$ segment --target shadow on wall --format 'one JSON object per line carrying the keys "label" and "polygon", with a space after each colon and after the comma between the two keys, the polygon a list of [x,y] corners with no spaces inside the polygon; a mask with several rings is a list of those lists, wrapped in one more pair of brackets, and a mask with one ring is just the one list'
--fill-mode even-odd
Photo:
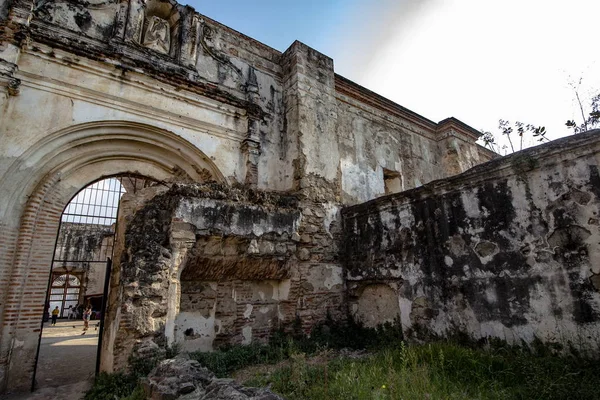
{"label": "shadow on wall", "polygon": [[[463,333],[474,339],[493,337],[513,343],[531,343],[537,338],[547,343],[556,343],[598,353],[600,341],[600,222],[600,133],[596,131],[563,139],[481,165],[455,177],[430,183],[421,188],[382,198],[343,210],[349,289],[365,283],[372,285],[394,279],[398,282],[398,301],[405,333],[419,339],[426,339],[428,335],[447,336]],[[372,299],[377,291],[389,293],[387,289],[372,289],[363,291],[354,308],[359,313],[362,304],[371,304],[377,312],[385,296]],[[384,322],[372,317],[369,323]]]}

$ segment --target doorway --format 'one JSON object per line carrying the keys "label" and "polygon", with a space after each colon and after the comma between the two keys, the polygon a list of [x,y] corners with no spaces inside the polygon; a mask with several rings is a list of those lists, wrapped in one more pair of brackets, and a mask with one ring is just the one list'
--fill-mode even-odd
{"label": "doorway", "polygon": [[[107,292],[120,199],[125,192],[134,192],[149,185],[149,181],[143,178],[127,175],[102,179],[84,188],[73,197],[62,213],[50,272],[46,305],[43,318],[33,383],[34,389],[67,385],[91,379],[96,373]],[[89,317],[88,328],[84,326],[84,315]]]}

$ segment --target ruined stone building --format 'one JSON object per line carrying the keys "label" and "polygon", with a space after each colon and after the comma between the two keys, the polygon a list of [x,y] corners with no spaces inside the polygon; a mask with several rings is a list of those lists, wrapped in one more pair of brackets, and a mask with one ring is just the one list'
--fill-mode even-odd
{"label": "ruined stone building", "polygon": [[[460,331],[475,338],[491,336],[512,342],[530,342],[536,338],[597,350],[600,273],[598,261],[600,181],[597,169],[600,145],[597,135],[589,134],[475,167],[493,158],[493,154],[476,144],[479,132],[452,117],[435,123],[336,74],[332,59],[297,41],[282,53],[170,0],[0,0],[0,390],[27,390],[31,385],[52,264],[63,248],[55,245],[64,208],[82,188],[107,177],[136,177],[152,183],[122,195],[102,335],[101,370],[112,371],[124,368],[134,347],[151,343],[178,343],[186,350],[210,350],[223,343],[246,343],[267,338],[272,330],[299,319],[306,332],[329,315],[343,321],[349,314],[370,326],[400,318],[406,337],[418,339]],[[96,243],[114,238],[109,224]]]}

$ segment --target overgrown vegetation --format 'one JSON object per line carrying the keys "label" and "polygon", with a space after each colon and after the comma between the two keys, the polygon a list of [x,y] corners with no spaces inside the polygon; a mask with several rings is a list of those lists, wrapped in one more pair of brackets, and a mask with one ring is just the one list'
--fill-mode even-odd
{"label": "overgrown vegetation", "polygon": [[125,373],[122,372],[110,374],[104,373],[99,374],[92,387],[85,395],[84,400],[144,400],[145,398],[142,388],[139,384],[140,378],[146,377],[162,360],[175,357],[178,351],[177,347],[165,347],[162,351],[158,350],[147,355],[143,358],[132,356],[129,360],[129,372]]}
{"label": "overgrown vegetation", "polygon": [[[502,136],[506,137],[510,146],[504,145],[501,146],[497,141],[497,135],[489,131],[482,130],[482,134],[481,139],[484,146],[497,153],[504,155],[518,151],[523,150],[525,146],[531,145],[530,141],[542,143],[550,141],[546,136],[547,131],[544,126],[537,126],[517,121],[513,123],[506,120],[500,119],[498,126]],[[513,143],[513,138],[519,142]],[[515,139],[514,135],[518,136]]]}
{"label": "overgrown vegetation", "polygon": [[[475,343],[463,336],[421,345],[407,345],[403,340],[399,321],[372,330],[354,322],[341,325],[329,320],[311,332],[310,338],[303,334],[299,322],[289,330],[274,333],[268,345],[229,346],[212,353],[192,353],[192,357],[221,377],[247,371],[244,384],[269,387],[289,400],[310,399],[318,400],[351,399],[600,399],[600,361],[584,358],[573,352],[568,356],[560,356],[561,348],[536,342],[530,347],[513,347],[499,341],[483,341]],[[148,360],[131,359],[131,374],[100,375],[92,389],[86,396],[86,400],[124,399],[139,400],[145,398],[138,384],[139,378],[147,375],[164,355]],[[363,350],[367,351],[340,351],[340,349]],[[172,350],[168,356],[175,356]]]}
{"label": "overgrown vegetation", "polygon": [[[481,130],[481,135],[480,139],[483,146],[499,154],[504,155],[510,154],[524,149],[533,145],[550,141],[546,136],[547,132],[545,127],[519,122],[513,122],[506,120],[500,119],[498,125],[498,131],[494,132],[486,130]],[[577,134],[595,129],[600,128],[600,94],[597,88],[585,91],[581,88],[583,79],[581,76],[577,81],[569,79],[568,86],[572,89],[578,110],[574,113],[579,115],[565,122],[567,128]]]}
{"label": "overgrown vegetation", "polygon": [[548,352],[538,353],[528,350],[506,347],[499,347],[487,350],[456,345],[448,342],[439,342],[434,344],[407,346],[403,343],[380,350],[363,359],[336,359],[321,365],[315,365],[308,362],[304,354],[293,355],[289,364],[271,373],[255,377],[246,383],[263,386],[270,383],[272,389],[290,400],[301,399],[475,399],[600,399],[600,362],[573,357],[559,357]]}
{"label": "overgrown vegetation", "polygon": [[219,377],[226,377],[235,371],[250,365],[265,364],[273,364],[289,358],[297,354],[313,355],[324,349],[374,349],[387,346],[391,343],[399,343],[403,340],[400,321],[385,324],[377,328],[367,328],[351,320],[346,324],[340,325],[329,318],[326,322],[316,327],[309,337],[302,333],[297,320],[291,333],[281,330],[272,335],[269,344],[254,344],[246,346],[226,346],[215,352],[207,353],[198,352],[191,354],[192,358],[196,359]]}

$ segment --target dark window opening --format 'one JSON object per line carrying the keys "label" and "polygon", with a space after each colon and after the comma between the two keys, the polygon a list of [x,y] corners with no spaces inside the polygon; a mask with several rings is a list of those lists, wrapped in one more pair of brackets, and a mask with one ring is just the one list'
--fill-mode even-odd
{"label": "dark window opening", "polygon": [[400,173],[396,171],[390,170],[383,168],[383,172],[385,192],[386,195],[394,193],[402,192],[402,183]]}

